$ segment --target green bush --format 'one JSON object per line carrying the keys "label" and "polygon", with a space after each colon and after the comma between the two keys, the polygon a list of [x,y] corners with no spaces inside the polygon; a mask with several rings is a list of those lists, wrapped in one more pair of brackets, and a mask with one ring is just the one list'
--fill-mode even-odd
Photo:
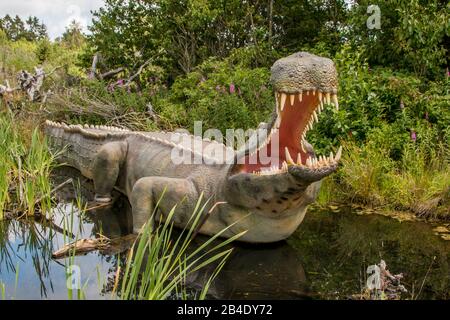
{"label": "green bush", "polygon": [[156,111],[170,122],[175,123],[180,126],[193,129],[194,121],[203,121],[203,129],[218,128],[224,133],[227,128],[239,128],[246,129],[252,127],[256,127],[259,122],[267,120],[273,108],[274,99],[269,82],[270,75],[268,68],[250,68],[239,62],[233,55],[231,59],[219,60],[212,58],[204,62],[193,71],[185,76],[177,78],[167,96],[156,100],[155,105]]}

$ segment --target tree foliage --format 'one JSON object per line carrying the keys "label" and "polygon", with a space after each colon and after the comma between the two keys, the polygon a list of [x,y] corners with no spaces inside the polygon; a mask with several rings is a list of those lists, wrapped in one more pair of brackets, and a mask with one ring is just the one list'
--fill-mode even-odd
{"label": "tree foliage", "polygon": [[0,29],[4,31],[8,39],[15,41],[22,39],[30,41],[39,40],[48,38],[46,26],[35,16],[29,16],[26,20],[22,20],[17,14],[14,18],[7,14],[2,18],[0,18]]}

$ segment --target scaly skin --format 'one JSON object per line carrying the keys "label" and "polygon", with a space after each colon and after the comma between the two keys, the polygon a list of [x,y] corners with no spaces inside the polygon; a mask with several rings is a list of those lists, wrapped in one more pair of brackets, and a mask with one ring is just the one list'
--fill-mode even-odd
{"label": "scaly skin", "polygon": [[[336,94],[337,76],[331,60],[304,53],[298,53],[277,61],[272,68],[272,80],[276,93],[277,101],[271,123],[264,126],[272,131],[267,143],[249,145],[240,151],[235,152],[221,144],[179,133],[151,132],[134,132],[111,127],[80,125],[74,126],[46,121],[46,131],[52,150],[61,152],[60,161],[76,168],[86,177],[93,179],[97,202],[107,202],[111,200],[111,193],[114,188],[126,195],[131,203],[133,215],[133,230],[137,233],[149,219],[157,202],[163,194],[155,220],[163,220],[173,207],[177,205],[173,223],[179,227],[185,227],[201,193],[209,200],[207,211],[217,202],[227,202],[216,208],[200,229],[201,234],[214,235],[236,221],[238,222],[223,235],[229,237],[242,231],[248,230],[239,240],[249,242],[272,242],[285,239],[295,231],[304,218],[307,206],[314,201],[318,192],[321,179],[336,170],[340,154],[315,160],[314,149],[303,139],[309,123],[314,117],[314,110],[320,110],[321,93],[326,101],[326,93]],[[272,170],[258,161],[256,165],[246,163],[251,154],[261,157],[263,151],[275,141],[274,137],[281,139],[279,150],[275,154],[281,163]],[[180,164],[172,160],[174,155],[183,152],[192,161],[199,156],[198,149],[205,160],[197,164]],[[230,152],[235,163],[225,163],[215,156],[220,152]],[[303,102],[297,97],[286,95],[304,93]],[[293,160],[284,150],[289,150],[297,161]],[[300,143],[295,139],[302,138]]]}

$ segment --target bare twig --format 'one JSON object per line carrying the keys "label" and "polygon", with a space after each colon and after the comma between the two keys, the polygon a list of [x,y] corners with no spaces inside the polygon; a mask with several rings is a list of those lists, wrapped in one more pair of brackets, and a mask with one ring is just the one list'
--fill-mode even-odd
{"label": "bare twig", "polygon": [[99,75],[99,78],[103,80],[111,77],[123,71],[124,71],[124,69],[123,67],[119,67],[119,68],[114,69]]}
{"label": "bare twig", "polygon": [[58,66],[52,69],[52,71],[49,71],[51,72],[45,74],[46,77],[50,76],[52,74],[57,70],[63,67],[61,64],[60,66]]}
{"label": "bare twig", "polygon": [[148,65],[152,60],[151,58],[150,58],[141,65],[136,73],[130,77],[127,81],[124,86],[129,86],[134,79],[143,71],[144,67]]}
{"label": "bare twig", "polygon": [[[62,183],[57,186],[50,191],[50,196],[58,191],[68,184],[72,183],[74,179],[70,178],[69,179]],[[43,201],[46,197],[47,196],[42,196],[35,201],[35,205],[36,205]]]}
{"label": "bare twig", "polygon": [[420,295],[424,286],[426,280],[433,264],[436,258],[436,256],[434,256],[432,261],[431,262],[427,271],[421,284],[421,286],[417,295],[415,298],[416,300]]}

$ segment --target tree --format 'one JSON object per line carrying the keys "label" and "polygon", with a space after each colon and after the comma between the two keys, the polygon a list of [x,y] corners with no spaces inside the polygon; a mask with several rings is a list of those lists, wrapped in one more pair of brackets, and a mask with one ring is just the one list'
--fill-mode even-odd
{"label": "tree", "polygon": [[29,16],[25,22],[26,26],[24,34],[24,38],[29,41],[32,41],[46,39],[48,38],[46,26],[42,23],[41,23],[37,17]]}
{"label": "tree", "polygon": [[70,24],[66,27],[65,31],[60,39],[60,41],[70,48],[74,48],[79,47],[84,43],[86,38],[82,32],[82,27],[80,23],[75,20],[72,20]]}
{"label": "tree", "polygon": [[[397,0],[393,1],[373,0],[361,0],[351,8],[346,36],[354,46],[363,47],[369,64],[373,66],[379,65],[391,67],[395,69],[404,69],[415,72],[419,76],[425,75],[432,77],[440,72],[439,70],[446,66],[445,58],[448,54],[448,39],[450,35],[450,5],[447,1],[437,0],[424,1],[414,0]],[[369,29],[365,23],[368,18],[367,9],[369,5],[376,5],[380,8],[381,24],[381,29]]]}
{"label": "tree", "polygon": [[254,46],[270,50],[287,48],[292,52],[308,45],[312,46],[320,40],[326,38],[326,42],[339,47],[339,32],[346,15],[345,0],[288,0],[282,1],[262,0],[166,0],[132,1],[106,0],[105,6],[94,13],[94,19],[89,40],[91,58],[95,51],[100,51],[108,68],[136,64],[136,54],[142,58],[140,62],[154,56],[162,49],[164,54],[158,58],[158,64],[163,65],[172,77],[191,72],[193,68],[212,56],[222,58],[226,57],[236,48]]}
{"label": "tree", "polygon": [[39,40],[48,38],[46,25],[42,24],[37,17],[29,16],[25,22],[17,15],[13,18],[7,14],[4,18],[0,19],[0,28],[4,31],[7,36],[9,40],[16,41],[22,39],[26,40],[31,41]]}

